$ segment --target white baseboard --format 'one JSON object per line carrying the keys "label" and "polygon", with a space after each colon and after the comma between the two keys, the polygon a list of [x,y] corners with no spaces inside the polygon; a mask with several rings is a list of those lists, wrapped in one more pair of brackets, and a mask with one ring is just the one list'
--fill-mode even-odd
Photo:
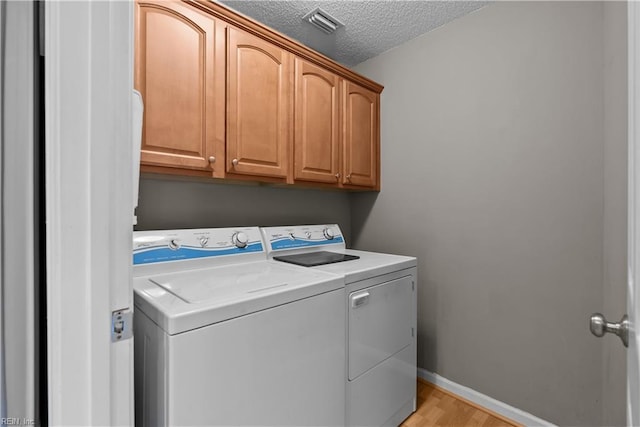
{"label": "white baseboard", "polygon": [[429,382],[483,407],[512,420],[527,426],[557,427],[551,423],[526,412],[490,397],[465,386],[459,384],[438,375],[418,367],[418,376]]}

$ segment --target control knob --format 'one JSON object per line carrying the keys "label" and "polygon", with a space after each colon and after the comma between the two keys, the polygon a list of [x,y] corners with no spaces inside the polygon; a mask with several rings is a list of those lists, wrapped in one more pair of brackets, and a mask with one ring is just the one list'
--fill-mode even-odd
{"label": "control knob", "polygon": [[180,249],[179,239],[171,239],[169,242],[168,247],[172,250],[176,250]]}
{"label": "control knob", "polygon": [[232,237],[232,241],[235,246],[239,248],[244,248],[247,246],[248,242],[248,236],[243,232],[236,232],[238,233],[234,233]]}
{"label": "control knob", "polygon": [[208,243],[209,238],[205,236],[201,236],[203,237],[200,237],[199,241],[202,247],[206,247]]}
{"label": "control knob", "polygon": [[335,236],[334,232],[332,228],[325,228],[323,231],[324,237],[328,240],[333,240]]}

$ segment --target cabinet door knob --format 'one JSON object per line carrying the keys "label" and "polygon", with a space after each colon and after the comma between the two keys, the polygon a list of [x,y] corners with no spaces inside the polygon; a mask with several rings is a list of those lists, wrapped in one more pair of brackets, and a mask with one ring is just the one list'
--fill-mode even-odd
{"label": "cabinet door knob", "polygon": [[335,174],[336,180],[339,180],[340,176],[340,173],[337,173]]}
{"label": "cabinet door knob", "polygon": [[232,164],[235,168],[238,164],[238,159],[233,159],[232,162]]}
{"label": "cabinet door knob", "polygon": [[351,174],[348,174],[346,177],[347,180],[350,181],[351,181]]}
{"label": "cabinet door knob", "polygon": [[210,161],[208,162],[212,164],[215,163],[216,159],[214,156],[210,156],[208,160]]}

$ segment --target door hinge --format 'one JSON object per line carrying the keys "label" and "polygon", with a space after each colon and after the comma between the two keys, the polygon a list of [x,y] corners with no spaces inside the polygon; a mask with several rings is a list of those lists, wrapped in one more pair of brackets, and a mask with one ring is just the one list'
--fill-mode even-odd
{"label": "door hinge", "polygon": [[415,281],[412,280],[412,290],[415,291]]}
{"label": "door hinge", "polygon": [[415,334],[413,326],[411,329],[411,336],[414,337],[414,332]]}
{"label": "door hinge", "polygon": [[133,314],[129,307],[112,312],[111,329],[111,342],[116,342],[125,340],[131,338],[133,334]]}

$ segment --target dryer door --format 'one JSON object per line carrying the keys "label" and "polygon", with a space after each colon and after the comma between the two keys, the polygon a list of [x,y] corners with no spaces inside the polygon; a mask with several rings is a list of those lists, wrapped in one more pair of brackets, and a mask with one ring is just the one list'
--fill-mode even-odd
{"label": "dryer door", "polygon": [[349,330],[348,342],[349,346],[349,380],[353,380],[368,370],[410,345],[412,341],[412,320],[413,296],[411,276],[407,276],[353,292],[349,296]]}

